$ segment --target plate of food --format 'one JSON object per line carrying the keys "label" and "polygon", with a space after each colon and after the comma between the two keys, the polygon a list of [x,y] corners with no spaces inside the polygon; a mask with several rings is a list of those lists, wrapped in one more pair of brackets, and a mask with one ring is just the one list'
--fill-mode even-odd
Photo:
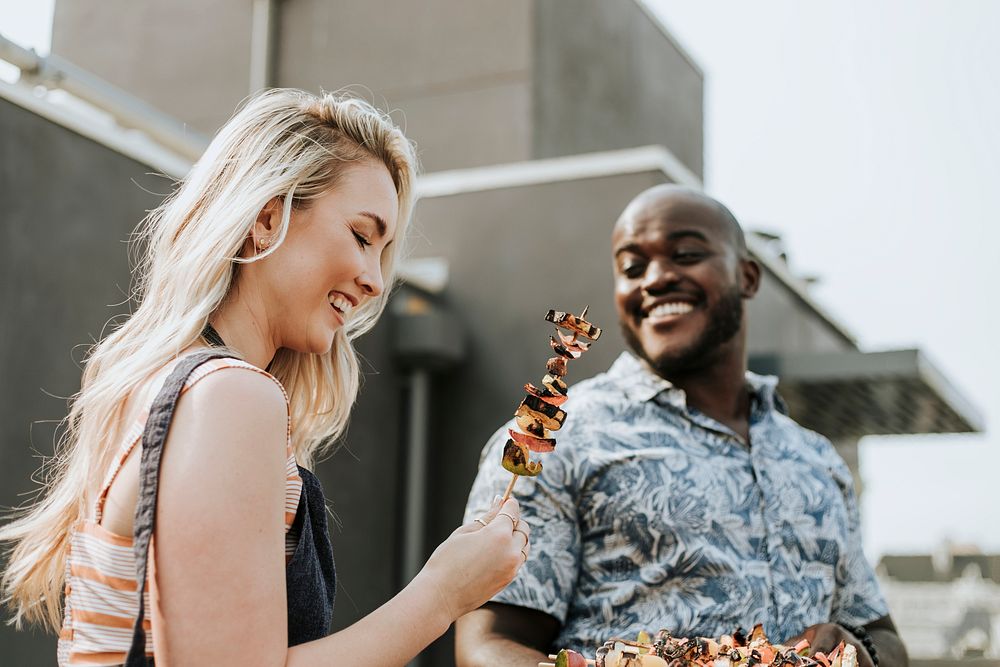
{"label": "plate of food", "polygon": [[853,645],[842,642],[829,653],[813,652],[808,641],[803,640],[792,646],[773,644],[767,639],[761,625],[757,625],[748,636],[739,631],[717,638],[694,637],[690,638],[675,637],[663,629],[653,639],[646,633],[640,633],[636,640],[610,639],[596,649],[595,658],[588,658],[578,652],[566,649],[548,657],[554,662],[539,662],[539,667],[802,667],[857,667],[857,651]]}

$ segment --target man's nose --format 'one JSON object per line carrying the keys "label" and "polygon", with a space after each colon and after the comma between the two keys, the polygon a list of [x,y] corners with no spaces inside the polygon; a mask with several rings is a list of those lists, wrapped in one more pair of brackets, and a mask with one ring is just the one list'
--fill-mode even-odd
{"label": "man's nose", "polygon": [[641,285],[642,292],[653,293],[658,292],[678,282],[680,277],[672,263],[664,260],[655,260],[648,263]]}

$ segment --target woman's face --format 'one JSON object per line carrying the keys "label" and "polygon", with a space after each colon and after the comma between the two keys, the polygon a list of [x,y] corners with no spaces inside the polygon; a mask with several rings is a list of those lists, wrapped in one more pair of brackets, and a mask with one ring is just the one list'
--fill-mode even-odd
{"label": "woman's face", "polygon": [[[381,271],[381,259],[397,230],[398,198],[391,176],[385,166],[375,161],[365,161],[349,168],[334,187],[302,209],[293,209],[286,239],[271,255],[251,265],[259,272],[257,283],[264,299],[268,322],[276,348],[285,347],[301,352],[323,354],[331,349],[335,334],[357,307],[382,293],[384,286]],[[259,221],[255,233],[262,228]]]}

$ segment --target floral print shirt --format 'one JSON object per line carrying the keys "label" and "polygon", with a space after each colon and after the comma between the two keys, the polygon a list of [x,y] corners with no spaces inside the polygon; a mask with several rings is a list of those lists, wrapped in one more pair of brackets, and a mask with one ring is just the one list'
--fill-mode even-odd
{"label": "floral print shirt", "polygon": [[[863,625],[889,613],[872,570],[862,551],[858,511],[850,471],[827,439],[791,421],[776,390],[777,378],[746,373],[751,398],[750,445],[729,428],[686,405],[684,392],[653,373],[633,355],[624,352],[607,371],[573,386],[563,407],[568,414],[553,453],[535,455],[545,466],[539,477],[518,479],[514,493],[531,528],[531,556],[513,583],[493,600],[539,610],[558,618],[563,627],[553,647],[589,652],[612,636],[632,638],[642,629],[652,633],[664,627],[676,636],[718,636],[761,623],[772,641],[782,641],[819,622]],[[511,478],[499,463],[513,420],[499,429],[486,446],[466,510],[467,522],[482,514]]]}

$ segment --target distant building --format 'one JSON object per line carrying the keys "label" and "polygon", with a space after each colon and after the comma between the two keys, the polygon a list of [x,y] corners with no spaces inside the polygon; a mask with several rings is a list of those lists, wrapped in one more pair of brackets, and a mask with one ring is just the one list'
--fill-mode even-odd
{"label": "distant building", "polygon": [[884,555],[877,566],[877,573],[899,631],[912,659],[920,661],[972,659],[990,659],[1000,666],[1000,554],[961,553],[946,548],[936,555]]}

